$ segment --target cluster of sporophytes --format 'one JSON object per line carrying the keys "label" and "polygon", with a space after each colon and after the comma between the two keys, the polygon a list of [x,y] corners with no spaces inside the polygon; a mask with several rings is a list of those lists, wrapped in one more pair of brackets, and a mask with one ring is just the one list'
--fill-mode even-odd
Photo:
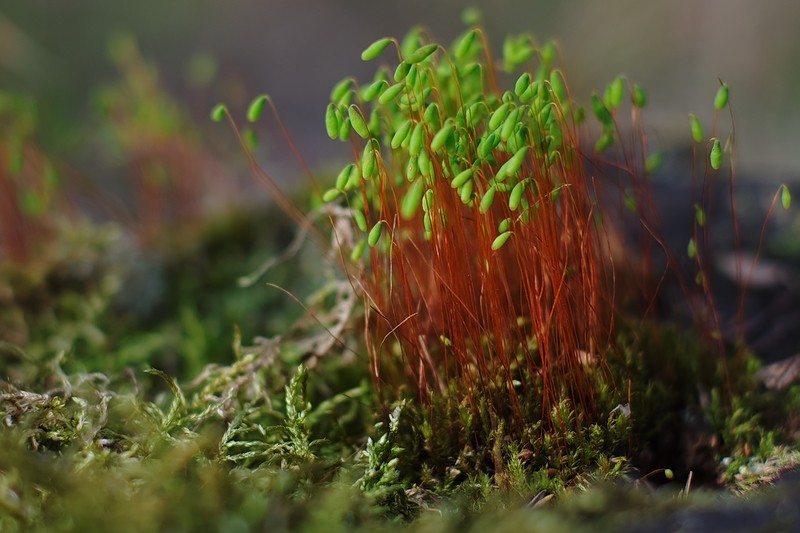
{"label": "cluster of sporophytes", "polygon": [[[453,395],[468,402],[476,413],[482,401],[515,432],[539,420],[547,427],[559,424],[550,414],[564,399],[592,418],[607,407],[609,397],[599,407],[597,381],[607,379],[606,356],[614,346],[615,282],[601,205],[597,201],[601,188],[617,186],[594,174],[582,145],[583,108],[571,100],[563,74],[555,65],[555,46],[551,42],[539,47],[528,34],[507,38],[503,47],[503,74],[499,74],[483,31],[475,25],[458,38],[451,49],[426,40],[425,33],[415,28],[400,42],[385,37],[366,48],[361,58],[371,61],[387,50],[399,60],[395,69],[380,67],[372,83],[362,87],[347,78],[334,88],[325,118],[329,136],[351,142],[359,158],[344,168],[323,199],[347,204],[352,217],[353,234],[339,236],[354,261],[369,264],[362,279],[368,300],[370,366],[374,381],[383,390],[407,386],[420,398]],[[604,98],[593,95],[593,109],[604,130],[597,147],[601,151],[613,143],[616,132],[614,118],[627,90],[623,77],[609,85]],[[641,88],[631,87],[630,96],[634,113],[646,102]],[[507,91],[499,79],[515,73]]]}
{"label": "cluster of sporophytes", "polygon": [[[662,163],[660,153],[649,154],[639,115],[647,100],[643,89],[619,76],[591,100],[594,127],[585,120],[584,108],[572,100],[552,42],[539,46],[531,35],[510,36],[504,41],[501,66],[496,64],[478,20],[448,48],[432,41],[417,27],[399,42],[391,38],[378,39],[362,52],[363,61],[389,56],[391,64],[379,67],[372,81],[363,85],[349,77],[334,86],[324,120],[330,138],[351,142],[356,160],[344,167],[322,200],[345,206],[351,222],[348,231],[337,225],[336,240],[355,265],[365,301],[366,331],[371,376],[384,400],[411,395],[430,406],[432,437],[425,441],[430,457],[454,448],[455,441],[436,447],[436,432],[453,428],[453,417],[463,410],[468,413],[458,424],[469,436],[460,449],[492,449],[493,443],[509,437],[531,455],[529,467],[597,464],[598,458],[581,452],[597,446],[590,438],[597,437],[609,455],[635,453],[625,438],[632,417],[639,436],[677,423],[680,410],[703,402],[691,391],[676,401],[676,412],[660,420],[636,421],[637,415],[653,411],[641,401],[660,401],[652,392],[653,379],[669,389],[676,375],[659,373],[684,364],[663,359],[661,366],[630,358],[625,352],[641,350],[636,343],[618,344],[623,316],[641,316],[651,311],[664,271],[681,278],[680,254],[663,246],[646,178]],[[695,226],[684,255],[696,265],[695,287],[681,279],[683,290],[697,295],[702,303],[693,311],[709,344],[698,341],[713,378],[702,385],[718,394],[718,407],[727,413],[734,391],[708,277],[702,237],[708,238],[702,204],[697,204]],[[705,139],[698,119],[691,114],[692,137],[699,145],[706,144],[704,185],[723,163],[723,145],[718,138]],[[640,264],[618,248],[632,246],[614,230],[628,216],[639,230]],[[728,105],[728,87],[722,83],[714,102],[715,116]],[[735,371],[745,371],[748,357],[741,352],[735,359]],[[579,420],[571,441],[564,413]],[[781,186],[781,200],[788,208],[788,188]],[[742,446],[742,440],[723,444],[729,450]],[[450,420],[437,429],[437,413]],[[257,117],[260,103],[257,99],[249,111]],[[549,438],[556,442],[552,455],[546,451]],[[641,376],[644,365],[655,374]],[[594,130],[598,140],[586,145]],[[628,112],[630,123],[619,124]]]}

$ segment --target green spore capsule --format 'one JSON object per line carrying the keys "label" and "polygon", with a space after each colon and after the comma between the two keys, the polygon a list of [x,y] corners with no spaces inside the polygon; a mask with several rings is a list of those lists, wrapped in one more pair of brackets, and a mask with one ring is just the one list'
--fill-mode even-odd
{"label": "green spore capsule", "polygon": [[376,246],[382,235],[384,221],[379,221],[373,226],[368,235],[368,246],[372,247]]}
{"label": "green spore capsule", "polygon": [[350,257],[351,261],[356,262],[360,260],[366,247],[366,241],[362,238],[353,248],[351,252]]}
{"label": "green spore capsule", "polygon": [[413,64],[419,63],[423,61],[433,54],[437,50],[438,46],[437,44],[430,44],[419,47],[416,51],[406,58],[406,62]]}
{"label": "green spore capsule", "polygon": [[337,198],[341,194],[341,190],[336,188],[332,188],[327,190],[322,197],[323,201],[327,203],[331,202]]}
{"label": "green spore capsule", "polygon": [[357,106],[352,105],[348,107],[348,113],[351,125],[354,131],[361,137],[365,139],[370,138],[369,129]]}
{"label": "green spore capsule", "polygon": [[339,102],[350,90],[354,82],[353,78],[345,78],[336,84],[332,90],[330,96],[330,100],[333,102]]}
{"label": "green spore capsule", "polygon": [[369,61],[376,58],[392,43],[392,39],[385,37],[375,41],[371,44],[362,52],[361,57],[362,61]]}
{"label": "green spore capsule", "polygon": [[423,210],[427,213],[431,209],[433,205],[433,190],[429,189],[425,191],[425,193],[422,199],[422,206]]}
{"label": "green spore capsule", "polygon": [[509,160],[504,163],[498,171],[495,177],[496,181],[501,181],[509,176],[513,176],[518,172],[522,165],[528,149],[528,147],[524,146],[517,151]]}
{"label": "green spore capsule", "polygon": [[617,109],[621,104],[624,91],[624,80],[622,76],[618,76],[607,86],[605,102],[610,109]]}
{"label": "green spore capsule", "polygon": [[438,151],[443,148],[446,144],[451,138],[453,134],[454,128],[454,124],[451,122],[447,122],[436,134],[433,138],[431,142],[431,149],[434,151]]}
{"label": "green spore capsule", "polygon": [[332,139],[338,139],[340,127],[340,113],[337,107],[333,103],[329,103],[326,109],[325,123],[328,136]]}
{"label": "green spore capsule", "polygon": [[430,214],[427,212],[425,212],[423,217],[423,221],[426,237],[429,238],[432,236],[432,224]]}
{"label": "green spore capsule", "polygon": [[363,90],[362,95],[362,99],[367,102],[370,102],[379,96],[384,89],[388,87],[388,81],[380,79],[375,81]]}
{"label": "green spore capsule", "polygon": [[553,70],[550,74],[550,85],[553,93],[560,102],[565,102],[567,98],[567,93],[566,86],[564,82],[562,74],[559,70]]}
{"label": "green spore capsule", "polygon": [[400,52],[403,57],[407,57],[411,55],[419,48],[423,31],[419,26],[414,26],[405,36],[400,45]]}
{"label": "green spore capsule", "polygon": [[350,126],[350,121],[349,117],[345,117],[343,116],[343,120],[340,121],[339,138],[342,141],[347,141],[349,138],[351,129]]}
{"label": "green spore capsule", "polygon": [[784,183],[781,187],[781,201],[782,207],[786,210],[790,209],[791,203],[791,194],[789,189]]}
{"label": "green spore capsule", "polygon": [[655,152],[647,157],[645,164],[645,169],[647,173],[653,173],[660,169],[663,163],[663,154],[660,152]]}
{"label": "green spore capsule", "polygon": [[404,84],[398,83],[389,87],[380,95],[378,99],[379,103],[384,104],[384,105],[395,99],[404,89]]}
{"label": "green spore capsule", "polygon": [[376,168],[376,162],[373,144],[369,142],[364,148],[362,155],[361,162],[362,174],[364,178],[370,178],[374,176]]}
{"label": "green spore capsule", "polygon": [[693,114],[689,113],[691,133],[694,142],[699,144],[703,142],[703,130],[698,118]]}
{"label": "green spore capsule", "polygon": [[500,130],[500,137],[503,142],[507,142],[511,135],[513,134],[515,127],[518,123],[519,118],[523,112],[522,108],[518,108],[509,112],[504,121]]}
{"label": "green spore capsule", "polygon": [[247,117],[248,121],[252,122],[256,122],[260,117],[267,102],[267,95],[260,95],[253,100],[249,106],[247,112]]}
{"label": "green spore capsule", "polygon": [[525,190],[527,185],[527,180],[521,180],[514,186],[509,196],[509,210],[515,211],[519,207]]}
{"label": "green spore capsule", "polygon": [[727,106],[729,98],[729,88],[725,83],[720,81],[721,85],[717,92],[715,96],[714,103],[715,109],[720,110],[724,109]]}
{"label": "green spore capsule", "polygon": [[511,102],[506,102],[496,109],[491,115],[488,122],[488,126],[489,130],[493,131],[499,128],[502,124],[505,119],[508,115],[511,108]]}
{"label": "green spore capsule", "polygon": [[337,176],[335,184],[336,189],[345,190],[350,180],[350,175],[352,171],[354,164],[350,163],[341,170]]}
{"label": "green spore capsule", "polygon": [[408,190],[403,200],[401,207],[401,215],[405,220],[409,220],[414,217],[420,205],[425,189],[425,180],[421,179],[417,179]]}
{"label": "green spore capsule", "polygon": [[408,161],[406,168],[406,179],[410,182],[415,180],[419,171],[418,158],[414,156],[411,156]]}
{"label": "green spore capsule", "polygon": [[647,104],[647,98],[646,93],[642,87],[635,83],[631,95],[633,105],[638,108],[644,108]]}
{"label": "green spore capsule", "polygon": [[402,144],[408,136],[410,131],[413,124],[412,119],[407,119],[402,123],[393,136],[391,140],[390,145],[393,149],[398,149]]}
{"label": "green spore capsule", "polygon": [[497,236],[494,240],[491,246],[492,250],[496,251],[503,247],[506,243],[510,237],[512,233],[511,231],[505,231]]}
{"label": "green spore capsule", "polygon": [[473,172],[473,168],[469,168],[460,172],[452,179],[450,184],[452,188],[460,188],[472,178]]}
{"label": "green spore capsule", "polygon": [[695,258],[697,254],[697,249],[695,240],[693,239],[694,238],[690,239],[687,245],[687,253],[690,259],[691,258]]}
{"label": "green spore capsule", "polygon": [[612,145],[614,141],[614,137],[612,133],[608,132],[602,134],[596,143],[594,149],[595,153],[600,153],[604,151]]}
{"label": "green spore capsule", "polygon": [[221,122],[225,117],[227,113],[227,108],[224,104],[220,103],[213,107],[210,113],[211,119],[215,122]]}
{"label": "green spore capsule", "polygon": [[697,223],[699,227],[704,227],[706,222],[706,217],[705,212],[700,205],[696,204],[694,205],[695,211],[695,218]]}
{"label": "green spore capsule", "polygon": [[465,59],[468,55],[477,37],[477,30],[473,29],[464,35],[457,44],[454,50],[454,55],[456,59],[460,61]]}
{"label": "green spore capsule", "polygon": [[425,129],[423,123],[417,123],[414,128],[409,143],[409,152],[412,156],[417,157],[420,153],[422,149],[425,138]]}
{"label": "green spore capsule", "polygon": [[364,213],[361,209],[355,208],[353,211],[353,219],[357,226],[362,232],[366,232],[368,228],[366,218]]}
{"label": "green spore capsule", "polygon": [[440,115],[438,105],[435,103],[431,103],[426,109],[423,115],[423,121],[430,126],[435,129],[439,128]]}
{"label": "green spore capsule", "polygon": [[481,200],[479,205],[479,209],[480,213],[486,213],[491,207],[495,196],[496,190],[496,186],[491,186],[486,192]]}
{"label": "green spore capsule", "polygon": [[613,118],[609,110],[597,94],[593,93],[591,98],[593,111],[596,117],[601,124],[607,128],[613,127]]}
{"label": "green spore capsule", "polygon": [[474,182],[472,180],[468,180],[460,189],[459,194],[461,201],[465,204],[469,204],[472,199],[473,190],[474,186]]}
{"label": "green spore capsule", "polygon": [[720,168],[722,160],[722,150],[720,141],[717,139],[713,139],[713,145],[709,157],[709,161],[711,166],[714,170],[718,170]]}
{"label": "green spore capsule", "polygon": [[498,227],[498,231],[499,233],[503,233],[509,230],[511,226],[512,222],[512,218],[509,217],[502,220]]}
{"label": "green spore capsule", "polygon": [[394,80],[397,82],[403,81],[411,70],[411,65],[407,62],[401,62],[396,69],[394,75]]}
{"label": "green spore capsule", "polygon": [[482,159],[486,159],[498,145],[501,141],[500,136],[495,133],[492,133],[480,140],[477,148],[478,156]]}
{"label": "green spore capsule", "polygon": [[514,90],[515,94],[519,97],[524,93],[530,89],[531,83],[531,77],[529,73],[525,72],[516,81]]}

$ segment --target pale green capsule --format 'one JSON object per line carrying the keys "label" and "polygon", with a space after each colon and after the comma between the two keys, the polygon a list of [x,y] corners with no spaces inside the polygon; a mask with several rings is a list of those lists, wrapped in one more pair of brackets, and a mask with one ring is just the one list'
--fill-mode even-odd
{"label": "pale green capsule", "polygon": [[645,92],[643,88],[637,84],[634,84],[631,96],[633,105],[638,108],[642,108],[646,106],[647,102],[647,97]]}
{"label": "pale green capsule", "polygon": [[558,70],[553,70],[550,74],[550,85],[553,92],[556,97],[559,101],[564,102],[567,100],[567,92],[561,72]]}
{"label": "pale green capsule", "polygon": [[345,117],[342,114],[343,118],[340,123],[339,135],[339,139],[346,142],[349,138],[351,129],[350,126],[350,121],[349,117]]}
{"label": "pale green capsule", "polygon": [[398,149],[406,138],[408,137],[410,131],[413,124],[412,119],[407,119],[402,123],[393,136],[391,140],[390,145],[393,149]]}
{"label": "pale green capsule", "polygon": [[372,143],[367,143],[363,151],[361,161],[361,172],[364,178],[369,178],[373,177],[376,169],[376,165],[375,154]]}
{"label": "pale green capsule", "polygon": [[653,173],[660,169],[663,163],[663,154],[660,152],[655,152],[647,157],[645,164],[645,169],[647,173]]}
{"label": "pale green capsule", "polygon": [[478,156],[482,159],[486,159],[498,145],[501,141],[500,136],[495,133],[492,133],[487,136],[483,137],[479,143],[477,148]]}
{"label": "pale green capsule", "polygon": [[693,238],[689,240],[687,247],[687,252],[689,257],[691,258],[695,258],[697,254],[697,249],[695,240]]}
{"label": "pale green capsule", "polygon": [[369,129],[359,109],[355,104],[348,107],[348,113],[351,125],[354,131],[361,137],[365,139],[370,138]]}
{"label": "pale green capsule", "polygon": [[417,123],[414,128],[413,132],[411,134],[409,145],[409,152],[412,156],[417,157],[422,149],[425,138],[425,129],[423,123]]}
{"label": "pale green capsule", "polygon": [[781,187],[781,201],[782,207],[786,210],[790,209],[791,203],[791,194],[789,189],[784,183]]}
{"label": "pale green capsule", "polygon": [[621,105],[624,91],[624,78],[618,75],[607,87],[605,95],[605,103],[608,108],[615,109]]}
{"label": "pale green capsule", "polygon": [[432,226],[430,214],[426,212],[423,217],[423,221],[426,237],[426,238],[430,238],[432,234]]}
{"label": "pale green capsule", "polygon": [[419,71],[416,65],[411,65],[404,79],[407,85],[412,87],[414,90],[418,90],[419,86],[418,81],[420,81],[419,76]]}
{"label": "pale green capsule", "polygon": [[515,94],[519,97],[524,93],[530,89],[531,83],[531,77],[529,73],[525,72],[516,81],[514,90]]}
{"label": "pale green capsule", "polygon": [[522,165],[528,149],[528,146],[523,146],[507,161],[499,169],[495,177],[496,181],[501,181],[509,176],[513,176],[518,172]]}
{"label": "pale green capsule", "polygon": [[473,172],[473,168],[468,168],[458,173],[452,180],[450,184],[452,188],[460,188],[468,181],[472,178]]}
{"label": "pale green capsule", "polygon": [[467,26],[476,26],[481,23],[482,16],[481,11],[477,8],[473,7],[469,7],[464,9],[461,16],[462,22]]}
{"label": "pale green capsule", "polygon": [[339,102],[350,90],[354,82],[353,78],[345,78],[336,84],[332,90],[330,96],[330,100],[333,102]]}
{"label": "pale green capsule", "polygon": [[506,117],[500,129],[500,138],[503,142],[507,142],[509,138],[514,132],[515,127],[518,123],[519,118],[523,113],[523,108],[518,108],[511,111]]}
{"label": "pale green capsule", "polygon": [[498,107],[490,116],[488,123],[488,127],[490,131],[494,131],[500,127],[505,119],[508,115],[511,108],[511,103],[507,102]]}
{"label": "pale green capsule", "polygon": [[624,205],[627,210],[632,213],[637,213],[637,202],[629,190],[626,189],[624,193],[623,200]]}
{"label": "pale green capsule", "polygon": [[511,226],[512,222],[512,218],[509,217],[502,220],[498,227],[498,231],[499,233],[503,233],[509,230]]}
{"label": "pale green capsule", "polygon": [[350,164],[350,171],[346,187],[346,191],[352,189],[360,185],[362,178],[360,170],[358,166],[354,164]]}
{"label": "pale green capsule", "polygon": [[411,70],[411,65],[406,62],[401,62],[396,69],[394,75],[394,80],[397,82],[403,81]]}
{"label": "pale green capsule", "polygon": [[419,169],[421,174],[425,177],[429,177],[433,175],[433,166],[431,161],[426,150],[422,150],[420,154],[417,159],[417,165]]}
{"label": "pale green capsule", "polygon": [[477,30],[473,29],[464,35],[458,42],[454,50],[454,55],[457,60],[461,61],[467,57],[476,39],[477,35]]}
{"label": "pale green capsule", "polygon": [[709,161],[711,166],[714,170],[718,170],[720,168],[722,160],[722,150],[720,141],[718,139],[712,138],[713,144],[709,157]]}
{"label": "pale green capsule", "polygon": [[373,100],[380,95],[382,91],[389,86],[388,81],[381,79],[375,81],[365,88],[362,92],[361,96],[364,101],[369,102]]}
{"label": "pale green capsule", "polygon": [[340,125],[340,113],[335,105],[331,103],[326,107],[325,123],[328,136],[332,139],[336,139],[339,135]]}
{"label": "pale green capsule", "polygon": [[376,58],[392,43],[392,39],[385,37],[375,41],[371,44],[362,52],[361,57],[362,61],[369,61]]}
{"label": "pale green capsule", "polygon": [[695,204],[695,218],[699,227],[704,227],[706,222],[706,216],[704,211],[700,205]]}
{"label": "pale green capsule", "polygon": [[419,48],[423,31],[421,27],[415,25],[405,36],[400,45],[401,56],[406,57],[414,53]]}
{"label": "pale green capsule", "polygon": [[613,118],[609,110],[596,93],[592,93],[592,107],[595,115],[600,123],[607,128],[613,128]]}
{"label": "pale green capsule", "polygon": [[433,138],[431,142],[431,149],[434,151],[438,151],[444,147],[447,142],[451,139],[454,129],[454,124],[448,121],[436,134]]}
{"label": "pale green capsule", "polygon": [[432,128],[437,129],[439,128],[440,116],[438,105],[435,103],[431,103],[426,109],[423,115],[423,121],[432,127]]}
{"label": "pale green capsule", "polygon": [[721,110],[727,106],[729,98],[729,88],[725,83],[720,81],[721,85],[717,92],[715,96],[714,102],[714,106],[716,110]]}
{"label": "pale green capsule", "polygon": [[377,108],[373,108],[370,114],[369,120],[367,125],[369,133],[371,137],[376,137],[380,135],[381,131],[381,121],[379,111]]}
{"label": "pale green capsule", "polygon": [[252,122],[256,122],[259,118],[262,113],[265,106],[267,102],[267,95],[260,95],[253,100],[249,106],[247,112],[247,117],[248,121]]}
{"label": "pale green capsule", "polygon": [[411,64],[415,64],[425,60],[433,54],[437,50],[438,46],[437,44],[430,44],[419,47],[416,51],[406,58],[406,62]]}
{"label": "pale green capsule", "polygon": [[337,176],[335,187],[341,190],[345,190],[349,182],[353,164],[351,163],[346,166],[341,170]]}
{"label": "pale green capsule", "polygon": [[384,104],[384,105],[395,99],[404,89],[404,84],[399,83],[389,87],[380,95],[378,99],[379,103]]}
{"label": "pale green capsule", "polygon": [[691,132],[694,142],[699,144],[703,142],[703,130],[701,125],[698,119],[695,115],[690,113],[689,115],[690,121]]}
{"label": "pale green capsule", "polygon": [[607,132],[602,134],[596,143],[594,149],[595,153],[600,153],[604,151],[612,145],[614,141],[614,137],[611,132]]}
{"label": "pale green capsule", "polygon": [[362,232],[366,232],[368,228],[367,221],[364,213],[361,209],[355,208],[353,211],[353,219],[357,226]]}
{"label": "pale green capsule", "polygon": [[411,156],[408,161],[406,168],[406,179],[409,181],[414,181],[417,176],[419,170],[418,161],[417,157]]}
{"label": "pale green capsule", "polygon": [[362,256],[366,247],[366,242],[363,238],[356,243],[351,252],[350,257],[351,261],[356,262],[361,259]]}
{"label": "pale green capsule", "polygon": [[512,233],[511,231],[505,231],[497,236],[494,240],[491,246],[492,250],[498,250],[503,247],[510,237]]}
{"label": "pale green capsule", "polygon": [[327,203],[334,200],[341,194],[341,190],[334,188],[326,190],[322,197],[323,201]]}
{"label": "pale green capsule", "polygon": [[494,199],[496,191],[496,186],[491,186],[486,192],[481,200],[479,205],[479,209],[480,213],[486,213],[490,209]]}
{"label": "pale green capsule", "polygon": [[213,107],[210,113],[211,119],[216,122],[221,122],[225,117],[227,113],[227,108],[224,104],[220,103]]}
{"label": "pale green capsule", "polygon": [[555,57],[556,49],[555,43],[551,40],[552,41],[547,41],[540,51],[540,55],[542,63],[546,65],[550,65],[553,61]]}
{"label": "pale green capsule", "polygon": [[468,180],[460,189],[459,193],[461,201],[465,204],[469,204],[472,198],[474,183],[472,180]]}
{"label": "pale green capsule", "polygon": [[401,215],[405,220],[409,220],[414,217],[420,205],[425,189],[425,180],[421,179],[417,179],[408,189],[401,205]]}
{"label": "pale green capsule", "polygon": [[509,196],[509,209],[514,211],[518,208],[520,204],[525,190],[527,185],[527,180],[521,180],[514,186]]}
{"label": "pale green capsule", "polygon": [[428,212],[432,208],[433,204],[433,190],[427,189],[422,199],[422,205],[423,211]]}
{"label": "pale green capsule", "polygon": [[376,246],[382,235],[384,221],[380,220],[373,226],[368,235],[368,246],[372,247]]}

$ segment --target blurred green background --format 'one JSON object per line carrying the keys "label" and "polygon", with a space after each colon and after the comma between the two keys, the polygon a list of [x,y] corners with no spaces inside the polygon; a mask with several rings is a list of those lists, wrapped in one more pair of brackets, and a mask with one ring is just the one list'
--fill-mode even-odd
{"label": "blurred green background", "polygon": [[[361,63],[359,52],[376,37],[404,34],[413,24],[423,24],[439,42],[449,43],[462,30],[460,14],[466,5],[481,8],[492,40],[498,48],[505,34],[531,31],[542,40],[554,38],[560,43],[562,62],[573,92],[582,102],[620,72],[646,87],[650,103],[646,121],[656,142],[665,149],[689,142],[688,111],[709,122],[719,77],[731,87],[737,137],[738,168],[757,169],[767,180],[773,170],[790,170],[800,166],[796,132],[800,121],[800,32],[800,1],[779,0],[758,3],[746,0],[673,0],[669,1],[613,0],[534,1],[504,0],[461,2],[442,0],[367,1],[363,0],[227,0],[113,1],[105,0],[6,0],[0,8],[0,88],[21,89],[37,96],[55,142],[81,143],[70,126],[87,114],[87,94],[101,82],[114,79],[115,71],[108,57],[108,38],[121,31],[135,35],[144,58],[157,66],[169,91],[183,101],[204,128],[210,128],[207,111],[217,100],[224,100],[240,118],[249,100],[261,91],[272,95],[300,149],[314,166],[347,158],[348,147],[327,140],[322,119],[331,85],[348,74],[367,80],[375,66]],[[290,158],[282,143],[276,143],[261,154],[269,171],[292,177]]]}

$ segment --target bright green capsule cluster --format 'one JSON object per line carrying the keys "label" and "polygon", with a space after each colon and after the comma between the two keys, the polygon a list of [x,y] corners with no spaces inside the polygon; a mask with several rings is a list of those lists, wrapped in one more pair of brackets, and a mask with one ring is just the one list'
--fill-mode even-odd
{"label": "bright green capsule cluster", "polygon": [[[379,67],[373,79],[361,85],[351,78],[342,79],[334,88],[324,117],[329,137],[353,143],[361,157],[341,172],[333,188],[323,194],[325,201],[345,201],[352,210],[357,227],[369,246],[376,246],[396,231],[394,220],[411,221],[421,216],[426,238],[431,239],[435,229],[449,222],[443,211],[444,194],[450,194],[464,206],[476,208],[477,216],[488,214],[497,202],[503,202],[512,215],[505,229],[499,232],[492,248],[500,248],[512,234],[516,223],[528,223],[542,193],[554,202],[559,196],[550,194],[565,182],[561,174],[576,161],[577,128],[584,111],[570,100],[563,74],[553,67],[556,48],[551,42],[539,47],[530,35],[511,36],[503,43],[501,64],[507,73],[517,72],[513,86],[507,90],[497,87],[495,66],[487,61],[486,40],[479,26],[469,27],[449,48],[427,41],[423,31],[415,27],[402,41],[384,37],[369,45],[362,54],[362,60],[397,59]],[[620,76],[609,85],[603,99],[593,96],[593,109],[603,128],[603,147],[610,145],[615,132],[613,111],[621,105],[627,84]],[[635,106],[644,105],[645,95],[638,86],[631,90],[631,99]]]}

